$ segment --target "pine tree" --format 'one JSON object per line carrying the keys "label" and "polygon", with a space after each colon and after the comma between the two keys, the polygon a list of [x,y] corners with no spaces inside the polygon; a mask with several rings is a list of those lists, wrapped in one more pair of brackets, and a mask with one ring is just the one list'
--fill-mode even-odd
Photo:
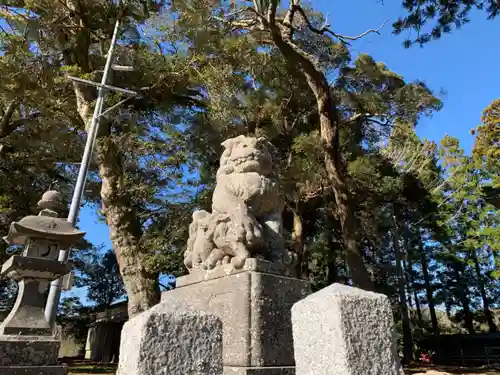
{"label": "pine tree", "polygon": [[[498,2],[493,0],[481,1],[458,0],[450,1],[424,0],[405,0],[402,4],[408,13],[408,15],[399,19],[393,24],[394,34],[398,35],[407,30],[413,30],[417,31],[417,36],[414,40],[408,39],[404,42],[404,46],[407,48],[414,44],[418,44],[421,46],[433,40],[441,38],[444,34],[448,34],[452,32],[453,28],[458,29],[470,22],[469,14],[475,10],[480,10],[484,12],[489,20],[495,19],[500,13],[500,6]],[[429,25],[428,32],[425,27]]]}
{"label": "pine tree", "polygon": [[[311,159],[315,159],[319,151],[322,167],[314,169],[321,173],[308,180],[313,182],[307,187],[313,195],[324,186],[330,186],[335,197],[336,217],[341,224],[344,249],[352,276],[356,285],[372,288],[370,277],[363,262],[363,251],[358,245],[354,219],[355,201],[347,184],[349,167],[341,158],[343,151],[353,159],[360,155],[362,148],[360,144],[368,140],[369,144],[374,144],[369,139],[379,119],[383,122],[379,130],[392,125],[395,118],[399,116],[417,117],[421,113],[439,107],[439,103],[423,85],[418,83],[405,85],[403,80],[384,66],[375,62],[368,56],[362,55],[351,65],[346,45],[341,42],[335,42],[325,36],[314,32],[304,23],[300,26],[293,26],[293,36],[278,33],[280,21],[275,24],[264,19],[228,19],[212,15],[217,12],[213,9],[205,12],[205,19],[215,20],[218,28],[232,27],[229,31],[243,41],[253,38],[261,48],[264,47],[272,53],[273,58],[281,59],[282,63],[293,76],[296,84],[307,85],[314,93],[315,113],[307,114],[311,121],[316,121],[315,133],[311,129],[308,135],[300,135],[296,137],[306,144],[302,146],[295,145],[301,152],[312,144],[315,150],[311,155]],[[213,94],[214,87],[227,87],[223,82],[228,81],[233,84],[235,78],[227,77],[222,80],[219,75],[216,85],[212,84],[207,90]],[[326,73],[340,72],[338,81],[330,87],[324,78]],[[234,116],[229,103],[223,107],[222,115]],[[263,93],[260,81],[248,95]],[[321,15],[310,14],[314,24],[321,22]],[[242,96],[221,96],[219,89],[215,98],[237,98]],[[298,7],[291,13],[298,18],[302,17]],[[404,91],[410,99],[403,104],[397,99],[405,97]],[[262,118],[272,123],[275,118],[266,117],[265,111]],[[253,66],[248,76],[253,77],[257,66]],[[319,57],[318,66],[312,59],[313,54]],[[340,141],[346,148],[332,147]],[[330,106],[334,99],[339,103],[337,107]],[[240,33],[241,29],[249,30],[250,34]],[[213,68],[220,75],[225,70]],[[276,10],[274,7],[268,16],[272,17]],[[263,113],[252,106],[254,113]],[[246,123],[232,120],[236,124]],[[303,52],[295,54],[299,48]],[[275,81],[282,85],[284,81]],[[358,129],[358,134],[351,133]],[[241,103],[244,109],[246,103]],[[389,89],[383,92],[384,87]],[[185,9],[185,14],[190,11]]]}

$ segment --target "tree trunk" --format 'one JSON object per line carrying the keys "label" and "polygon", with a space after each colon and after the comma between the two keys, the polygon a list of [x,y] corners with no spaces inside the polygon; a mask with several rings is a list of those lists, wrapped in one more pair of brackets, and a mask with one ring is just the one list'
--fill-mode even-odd
{"label": "tree trunk", "polygon": [[327,264],[327,285],[330,285],[338,282],[338,271],[336,261],[336,255],[337,254],[334,253],[330,254],[330,258]]}
{"label": "tree trunk", "polygon": [[[352,277],[355,286],[368,290],[373,290],[374,286],[363,261],[362,253],[358,247],[356,235],[357,229],[353,200],[347,185],[347,177],[346,168],[341,158],[339,143],[339,122],[336,109],[333,102],[328,81],[323,72],[316,67],[310,56],[293,43],[290,35],[284,35],[274,19],[270,19],[267,25],[274,43],[288,62],[292,65],[298,66],[300,70],[306,79],[311,90],[315,96],[320,124],[320,135],[324,149],[324,162],[329,179],[334,191],[338,214],[341,226],[346,257]],[[290,13],[286,16],[290,17]]]}
{"label": "tree trunk", "polygon": [[[411,285],[411,289],[413,292],[417,314],[418,320],[420,325],[423,321],[423,319],[420,302],[415,284],[415,281],[413,276],[411,276],[410,282],[409,285]],[[413,275],[413,264],[410,258],[408,261],[408,268],[407,273],[408,275]]]}
{"label": "tree trunk", "polygon": [[417,311],[417,315],[419,324],[421,324],[423,323],[423,319],[421,307],[417,292],[415,287],[413,283],[412,287],[414,295],[416,309]]}
{"label": "tree trunk", "polygon": [[[101,194],[103,211],[110,231],[110,237],[124,283],[128,298],[129,317],[148,309],[160,301],[158,279],[158,274],[150,272],[144,268],[144,257],[141,251],[140,241],[142,232],[140,224],[126,187],[124,186],[120,147],[114,143],[111,136],[99,140],[96,151],[99,173],[102,181]],[[60,42],[65,65],[76,65],[85,73],[91,73],[90,57],[90,33],[86,23],[86,18],[81,16],[86,13],[81,1],[69,0],[66,4],[70,11],[73,24],[80,26],[71,37],[71,46],[66,49],[67,37],[62,31],[58,35]],[[77,103],[77,112],[85,125],[86,131],[91,123],[93,103],[96,98],[96,90],[90,86],[74,82],[73,86]]]}
{"label": "tree trunk", "polygon": [[[8,245],[4,242],[6,241],[2,241],[2,242],[0,245],[0,265],[4,265],[3,264],[8,258],[7,251]],[[6,233],[6,232],[7,231],[3,232]]]}
{"label": "tree trunk", "polygon": [[464,312],[465,326],[469,334],[475,334],[475,330],[473,322],[473,318],[472,313],[470,309],[470,303],[467,297],[463,296],[462,300],[462,304]]}
{"label": "tree trunk", "polygon": [[410,311],[409,313],[411,318],[413,314],[413,299],[412,292],[411,281],[408,277],[409,274],[408,271],[407,263],[405,259],[403,259],[403,265],[402,269],[405,275],[406,285],[406,292],[408,304]]}
{"label": "tree trunk", "polygon": [[102,207],[110,232],[110,236],[128,297],[128,312],[130,317],[149,309],[160,301],[160,292],[157,273],[148,271],[144,266],[144,256],[141,250],[140,241],[142,231],[134,209],[131,204],[131,200],[123,184],[123,171],[119,147],[111,136],[99,140],[98,152],[99,172],[102,182],[101,193]]}
{"label": "tree trunk", "polygon": [[[98,138],[97,147],[95,151],[101,182],[101,191],[102,211],[105,217],[110,233],[110,238],[124,283],[128,299],[128,313],[130,317],[149,309],[160,301],[160,291],[158,281],[159,273],[150,272],[144,268],[144,257],[140,244],[142,230],[137,216],[123,179],[124,173],[120,147],[109,133],[106,137]],[[88,127],[92,117],[89,100],[95,96],[89,88],[75,83],[74,87],[77,98],[78,113]]]}
{"label": "tree trunk", "polygon": [[474,262],[475,270],[478,282],[480,289],[481,296],[483,301],[483,309],[488,325],[490,333],[494,333],[498,331],[492,315],[489,305],[489,301],[486,292],[484,280],[483,276],[481,272],[479,261],[477,255],[475,248],[472,252],[472,257]]}
{"label": "tree trunk", "polygon": [[475,334],[474,324],[473,321],[473,316],[470,307],[470,302],[467,293],[466,289],[462,286],[462,278],[458,269],[453,265],[453,270],[457,281],[458,297],[462,305],[463,310],[464,314],[464,319],[465,327],[470,335]]}
{"label": "tree trunk", "polygon": [[338,273],[337,260],[337,255],[335,243],[333,240],[333,231],[329,230],[328,233],[328,245],[329,243],[328,250],[329,248],[327,267],[327,284],[330,285],[339,281]]}
{"label": "tree trunk", "polygon": [[354,285],[365,290],[374,290],[374,286],[364,262],[361,251],[358,246],[357,238],[356,234],[357,230],[357,224],[355,216],[354,204],[351,193],[348,188],[345,167],[341,159],[339,147],[339,134],[338,123],[331,99],[329,87],[328,86],[321,90],[324,93],[317,97],[317,103],[320,116],[320,133],[324,148],[324,159],[327,172],[335,193],[335,199],[337,207],[337,212],[340,221],[346,257]]}
{"label": "tree trunk", "polygon": [[392,218],[393,245],[395,253],[396,263],[396,267],[399,289],[401,312],[401,316],[403,328],[403,350],[404,362],[407,364],[413,360],[413,348],[411,327],[406,298],[406,286],[403,267],[402,266],[402,256],[399,241],[399,235],[395,215],[393,215]]}
{"label": "tree trunk", "polygon": [[298,278],[307,279],[309,275],[308,274],[308,256],[306,248],[304,244],[303,237],[303,224],[302,219],[297,209],[291,209],[293,216],[292,240],[294,253],[297,255],[296,270],[296,275]]}
{"label": "tree trunk", "polygon": [[419,241],[419,246],[421,262],[422,269],[426,291],[428,305],[434,336],[438,337],[440,334],[439,326],[435,309],[432,286],[431,286],[429,274],[428,269],[427,259],[424,248],[421,241]]}

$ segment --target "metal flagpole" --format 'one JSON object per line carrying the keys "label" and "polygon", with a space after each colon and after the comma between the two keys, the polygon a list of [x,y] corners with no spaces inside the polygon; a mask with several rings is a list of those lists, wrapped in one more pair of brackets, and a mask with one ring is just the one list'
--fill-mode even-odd
{"label": "metal flagpole", "polygon": [[[120,16],[116,21],[114,30],[101,82],[100,84],[94,82],[72,77],[68,77],[72,80],[96,86],[98,87],[98,94],[93,115],[77,180],[71,203],[69,215],[67,220],[75,227],[83,195],[88,171],[99,127],[99,121],[103,114],[102,112],[105,95],[108,90],[123,92],[132,95],[137,95],[133,91],[117,88],[107,85],[109,72],[112,67],[112,62],[114,50],[116,45],[118,32],[120,24]],[[54,323],[60,298],[63,278],[59,278],[51,283],[50,289],[45,310],[45,316],[48,322]],[[63,249],[59,251],[58,261],[65,263],[69,260],[70,249]],[[117,106],[113,106],[107,112]]]}

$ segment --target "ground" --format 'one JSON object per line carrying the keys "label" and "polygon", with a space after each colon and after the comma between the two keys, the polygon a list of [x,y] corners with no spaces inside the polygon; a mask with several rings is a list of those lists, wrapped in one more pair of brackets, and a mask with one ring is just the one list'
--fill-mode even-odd
{"label": "ground", "polygon": [[[500,367],[494,368],[475,368],[439,367],[412,367],[405,370],[405,375],[500,375]],[[92,375],[96,374],[107,375],[115,375],[115,367],[97,364],[74,363],[70,365],[69,375]]]}
{"label": "ground", "polygon": [[500,375],[500,367],[480,368],[470,368],[448,367],[436,367],[430,366],[428,367],[412,367],[405,369],[405,374],[408,375]]}
{"label": "ground", "polygon": [[69,375],[92,375],[96,374],[107,375],[115,375],[116,366],[100,364],[95,364],[83,362],[75,362],[68,364],[69,368]]}

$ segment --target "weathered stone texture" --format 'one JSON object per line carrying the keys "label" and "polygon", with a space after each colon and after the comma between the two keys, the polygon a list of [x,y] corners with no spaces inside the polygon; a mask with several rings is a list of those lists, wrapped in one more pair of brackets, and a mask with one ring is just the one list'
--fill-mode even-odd
{"label": "weathered stone texture", "polygon": [[292,311],[293,334],[295,347],[296,375],[402,375],[392,336],[393,322],[392,313],[389,301],[386,296],[338,284],[334,284],[311,295],[294,305]]}
{"label": "weathered stone texture", "polygon": [[158,305],[128,321],[123,328],[120,349],[120,357],[117,375],[222,375],[222,322],[216,316],[200,311],[195,310],[173,299],[167,299]]}
{"label": "weathered stone texture", "polygon": [[0,375],[67,375],[68,371],[67,367],[63,366],[49,366],[37,367],[39,366],[31,367],[10,366],[8,367],[0,367]]}
{"label": "weathered stone texture", "polygon": [[[280,263],[276,263],[254,258],[247,258],[245,264],[242,268],[235,268],[230,264],[220,265],[212,269],[205,272],[196,272],[176,279],[176,288],[184,287],[187,286],[205,281],[217,279],[245,272],[256,272],[281,276],[285,276],[290,277],[292,273],[290,268]],[[169,292],[165,292],[164,295],[167,296]]]}
{"label": "weathered stone texture", "polygon": [[[177,289],[163,293],[162,298],[174,298],[194,308],[213,313],[223,321],[224,367],[281,367],[294,366],[292,329],[290,311],[293,304],[306,296],[310,292],[306,281],[278,275],[280,268],[273,263],[254,259],[247,259],[244,270],[233,270],[234,273],[225,273],[223,268],[218,267],[208,272],[200,279],[199,275],[193,274],[177,279]],[[258,272],[255,270],[271,272],[273,273]]]}
{"label": "weathered stone texture", "polygon": [[[60,341],[47,339],[40,340],[40,338],[29,338],[15,339],[9,336],[5,337],[0,336],[0,366],[34,366],[57,365],[58,353],[60,345]],[[0,369],[0,374],[3,374],[2,369]]]}

